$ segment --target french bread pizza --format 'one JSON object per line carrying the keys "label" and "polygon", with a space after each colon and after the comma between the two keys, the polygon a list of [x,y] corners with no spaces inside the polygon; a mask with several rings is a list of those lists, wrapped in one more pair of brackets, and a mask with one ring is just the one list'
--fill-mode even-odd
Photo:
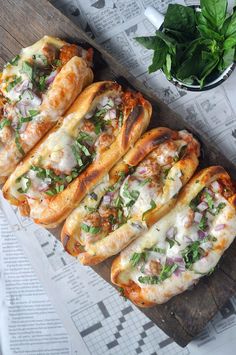
{"label": "french bread pizza", "polygon": [[12,204],[18,206],[22,215],[32,217],[36,223],[50,227],[54,227],[64,220],[83,198],[88,193],[94,188],[137,140],[148,126],[152,111],[151,104],[143,98],[141,94],[123,90],[119,84],[111,81],[105,81],[90,84],[79,96],[63,118],[50,130],[42,140],[15,169],[3,187],[3,195]]}
{"label": "french bread pizza", "polygon": [[87,265],[96,264],[118,253],[132,241],[143,233],[155,222],[172,208],[181,189],[193,175],[198,165],[199,144],[188,131],[174,131],[168,128],[162,127],[153,129],[147,132],[137,141],[135,145],[113,168],[104,178],[102,182],[96,187],[68,217],[63,227],[61,237],[63,245],[68,252],[79,259],[82,263]]}
{"label": "french bread pizza", "polygon": [[82,89],[93,81],[93,73],[90,67],[92,63],[92,48],[85,50],[74,44],[69,44],[59,39],[52,37],[46,36],[31,46],[21,50],[20,54],[7,63],[0,77],[0,183],[4,182],[6,179],[25,155],[44,135],[57,121],[71,105]]}
{"label": "french bread pizza", "polygon": [[183,292],[196,283],[202,277],[211,273],[214,269],[225,250],[230,246],[236,235],[236,198],[235,189],[227,172],[221,166],[212,166],[197,173],[183,189],[174,208],[156,223],[144,234],[123,250],[119,256],[114,260],[111,271],[112,282],[123,289],[123,294],[137,305],[143,307],[147,307],[166,302],[172,297]]}

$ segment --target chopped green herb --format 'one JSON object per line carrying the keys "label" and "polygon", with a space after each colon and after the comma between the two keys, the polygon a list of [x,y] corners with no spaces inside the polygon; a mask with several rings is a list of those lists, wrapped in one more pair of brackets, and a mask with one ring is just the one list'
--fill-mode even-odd
{"label": "chopped green herb", "polygon": [[81,229],[87,233],[96,234],[100,232],[101,228],[100,226],[96,227],[87,225],[88,224],[82,223],[81,224]]}
{"label": "chopped green herb", "polygon": [[221,210],[225,208],[226,204],[227,203],[222,202],[220,203],[219,204],[215,209],[215,214],[214,212],[215,215],[219,214]]}
{"label": "chopped green herb", "polygon": [[132,267],[136,267],[141,261],[145,262],[147,258],[147,253],[145,252],[137,253],[135,252],[130,259],[130,265],[131,263]]}
{"label": "chopped green herb", "polygon": [[118,123],[119,127],[122,127],[123,123],[123,113],[121,110],[119,114]]}
{"label": "chopped green herb", "polygon": [[25,154],[25,153],[22,146],[20,142],[20,135],[18,130],[16,130],[15,133],[15,143],[18,150],[21,154],[23,157]]}
{"label": "chopped green herb", "polygon": [[189,206],[194,212],[198,211],[197,206],[199,205],[202,191],[200,191],[195,198],[192,199],[189,205]]}
{"label": "chopped green herb", "polygon": [[153,247],[149,250],[162,254],[165,254],[165,249],[157,247]]}
{"label": "chopped green herb", "polygon": [[200,259],[203,254],[204,250],[200,248],[200,241],[196,241],[186,247],[183,251],[182,253],[185,263],[187,269],[189,269],[192,265],[193,264]]}
{"label": "chopped green herb", "polygon": [[12,88],[13,88],[18,84],[22,82],[22,77],[20,76],[18,77],[14,76],[13,78],[15,79],[9,83],[8,84],[6,88],[7,93],[8,92],[12,90]]}
{"label": "chopped green herb", "polygon": [[208,191],[205,191],[205,197],[208,205],[210,209],[214,209],[214,201],[212,196],[210,195]]}
{"label": "chopped green herb", "polygon": [[165,169],[163,170],[164,178],[166,178],[171,168],[167,168],[169,169]]}
{"label": "chopped green herb", "polygon": [[202,216],[202,217],[198,226],[200,230],[201,229],[203,231],[205,231],[207,229],[208,225],[208,220],[206,216]]}
{"label": "chopped green herb", "polygon": [[175,240],[174,239],[166,238],[166,240],[169,244],[171,249],[174,245],[175,243]]}
{"label": "chopped green herb", "polygon": [[11,120],[10,120],[6,118],[4,118],[0,123],[0,129],[1,129],[6,126],[11,126]]}
{"label": "chopped green herb", "polygon": [[178,267],[178,264],[174,264],[176,263],[169,265],[164,265],[159,276],[159,278],[160,282],[165,280],[165,279],[169,278]]}
{"label": "chopped green herb", "polygon": [[159,277],[157,276],[139,276],[138,280],[140,283],[147,284],[157,284],[161,281],[159,281]]}
{"label": "chopped green herb", "polygon": [[10,64],[14,66],[17,66],[19,61],[20,57],[19,55],[16,55],[13,59],[9,61],[9,65]]}
{"label": "chopped green herb", "polygon": [[22,64],[21,73],[23,73],[27,74],[27,75],[31,81],[32,79],[33,81],[33,68],[29,62],[25,61]]}
{"label": "chopped green herb", "polygon": [[78,150],[78,148],[75,144],[71,146],[72,152],[74,156],[76,161],[80,167],[83,166],[83,162],[81,158],[81,152],[79,148]]}
{"label": "chopped green herb", "polygon": [[121,297],[123,297],[126,302],[127,300],[127,296],[126,298],[124,288],[120,287],[118,287],[118,291],[119,291]]}
{"label": "chopped green herb", "polygon": [[116,219],[114,215],[112,214],[108,216],[108,220],[111,225],[117,224],[116,223]]}
{"label": "chopped green herb", "polygon": [[128,198],[129,199],[131,200],[126,204],[126,207],[130,207],[134,205],[134,204],[138,198],[140,194],[140,192],[136,190],[129,191],[129,187],[128,182],[125,182],[124,187],[124,196]]}
{"label": "chopped green herb", "polygon": [[49,189],[46,191],[44,193],[50,196],[53,196],[57,194],[58,192],[57,193],[56,189],[52,188],[50,189]]}
{"label": "chopped green herb", "polygon": [[46,76],[40,76],[39,79],[38,84],[38,88],[40,92],[46,91],[45,90],[47,85],[46,84]]}
{"label": "chopped green herb", "polygon": [[144,179],[145,180],[139,182],[139,185],[142,186],[143,186],[152,181],[152,179],[151,178],[148,178]]}
{"label": "chopped green herb", "polygon": [[146,214],[152,210],[156,208],[156,204],[154,200],[152,199],[151,198],[150,204],[150,208],[144,212],[142,216],[142,221],[144,219]]}
{"label": "chopped green herb", "polygon": [[30,109],[32,110],[29,110],[29,114],[32,118],[33,117],[39,114],[39,111],[34,109]]}
{"label": "chopped green herb", "polygon": [[85,205],[84,207],[86,211],[92,213],[92,212],[96,212],[97,210],[97,208],[96,207],[92,207]]}

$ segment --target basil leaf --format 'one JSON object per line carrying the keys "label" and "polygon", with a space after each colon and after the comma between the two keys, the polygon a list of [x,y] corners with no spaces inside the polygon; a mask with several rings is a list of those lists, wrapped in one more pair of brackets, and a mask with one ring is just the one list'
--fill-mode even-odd
{"label": "basil leaf", "polygon": [[202,37],[207,39],[211,38],[209,39],[214,39],[218,41],[222,41],[223,40],[223,36],[221,35],[217,32],[211,29],[205,25],[202,24],[197,27]]}
{"label": "basil leaf", "polygon": [[231,35],[235,34],[236,30],[236,11],[227,19],[226,20],[224,24],[225,28],[224,30],[226,31],[224,33],[226,37],[233,36]]}
{"label": "basil leaf", "polygon": [[236,54],[235,48],[231,48],[229,49],[224,51],[223,57],[221,59],[218,65],[218,70],[221,72],[225,70],[228,66],[232,64],[235,59],[235,52]]}
{"label": "basil leaf", "polygon": [[186,268],[189,269],[192,265],[193,264],[200,259],[203,254],[204,251],[200,248],[200,242],[198,241],[196,241],[189,245],[183,250],[182,255],[183,256]]}
{"label": "basil leaf", "polygon": [[4,128],[6,126],[11,126],[11,120],[10,120],[6,118],[4,119],[0,122],[0,129]]}
{"label": "basil leaf", "polygon": [[177,31],[191,33],[191,35],[194,35],[196,26],[195,16],[195,12],[193,8],[190,7],[177,4],[169,4],[164,20],[164,28],[166,28]]}
{"label": "basil leaf", "polygon": [[168,47],[163,41],[160,46],[154,52],[153,58],[152,59],[152,63],[148,68],[148,72],[151,73],[156,71],[162,68],[166,61],[166,57],[168,53]]}
{"label": "basil leaf", "polygon": [[130,265],[131,263],[132,267],[136,267],[141,261],[145,262],[147,258],[147,253],[145,252],[137,253],[135,252],[130,259]]}
{"label": "basil leaf", "polygon": [[139,276],[138,280],[140,283],[147,284],[157,284],[161,281],[159,281],[159,277],[157,276]]}
{"label": "basil leaf", "polygon": [[231,48],[236,46],[236,34],[234,34],[230,36],[224,41],[223,48],[227,50],[227,49],[231,49]]}
{"label": "basil leaf", "polygon": [[165,279],[169,278],[178,267],[178,264],[175,264],[175,263],[171,265],[164,265],[159,276],[159,280],[160,282],[165,280]]}
{"label": "basil leaf", "polygon": [[155,36],[149,36],[145,37],[135,37],[134,39],[140,44],[147,49],[150,49],[155,50],[160,48],[163,42],[162,39],[160,39]]}
{"label": "basil leaf", "polygon": [[101,228],[102,227],[98,227],[90,226],[84,223],[81,223],[81,229],[87,233],[96,234],[100,232]]}
{"label": "basil leaf", "polygon": [[203,16],[208,19],[210,23],[218,29],[222,27],[226,17],[227,5],[227,0],[201,0],[200,3]]}
{"label": "basil leaf", "polygon": [[166,34],[161,31],[159,31],[159,30],[155,32],[156,36],[160,39],[167,45],[169,49],[169,53],[174,54],[176,53],[176,48],[175,50],[176,42],[173,38],[172,38]]}

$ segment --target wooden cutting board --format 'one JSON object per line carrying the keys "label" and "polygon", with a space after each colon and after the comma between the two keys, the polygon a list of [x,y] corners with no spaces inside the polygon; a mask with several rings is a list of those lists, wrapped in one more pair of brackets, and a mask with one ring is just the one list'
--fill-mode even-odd
{"label": "wooden cutting board", "polygon": [[[10,58],[17,54],[20,49],[31,44],[46,34],[56,36],[74,42],[87,42],[95,48],[95,80],[102,80],[113,79],[125,86],[141,91],[153,103],[153,114],[151,127],[160,126],[167,126],[174,129],[188,129],[194,133],[202,143],[202,152],[201,167],[208,165],[219,164],[223,165],[236,180],[236,167],[231,163],[207,141],[202,140],[195,128],[187,124],[156,97],[154,93],[146,90],[141,83],[134,78],[107,53],[74,24],[56,9],[47,0],[0,0],[0,68]],[[209,277],[204,277],[192,290],[175,297],[164,305],[160,305],[149,309],[141,310],[158,326],[180,345],[185,346],[199,333],[213,316],[236,291],[236,241],[225,254],[217,270]],[[110,282],[110,271],[111,259],[93,268],[95,271],[107,281]]]}

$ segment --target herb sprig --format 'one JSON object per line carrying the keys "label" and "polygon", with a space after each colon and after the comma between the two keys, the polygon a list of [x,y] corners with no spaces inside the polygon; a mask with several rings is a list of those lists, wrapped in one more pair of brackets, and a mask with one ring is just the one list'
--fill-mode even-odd
{"label": "herb sprig", "polygon": [[227,0],[222,0],[218,1],[212,0],[200,0],[201,12],[196,11],[193,8],[177,4],[170,4],[166,13],[163,25],[163,30],[157,30],[155,36],[143,37],[136,37],[135,39],[146,48],[154,51],[152,63],[149,67],[149,73],[162,69],[168,79],[174,77],[186,84],[199,84],[201,88],[208,82],[222,73],[235,59],[236,37],[236,8],[234,8],[232,14],[227,14]]}

